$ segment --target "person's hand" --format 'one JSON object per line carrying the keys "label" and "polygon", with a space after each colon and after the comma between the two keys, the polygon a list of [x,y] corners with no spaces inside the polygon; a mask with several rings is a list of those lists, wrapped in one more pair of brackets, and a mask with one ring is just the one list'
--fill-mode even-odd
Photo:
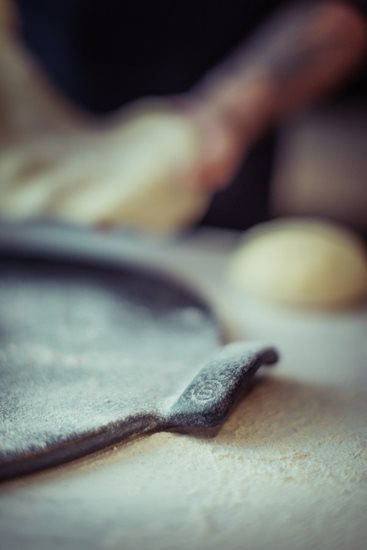
{"label": "person's hand", "polygon": [[197,162],[186,175],[187,184],[210,192],[214,192],[225,187],[230,184],[249,150],[269,121],[272,107],[271,90],[267,82],[260,76],[247,75],[245,87],[242,81],[223,84],[220,78],[207,84],[177,100],[178,108],[186,116],[195,127],[199,136],[201,153]]}
{"label": "person's hand", "polygon": [[183,185],[184,174],[197,155],[198,145],[194,128],[183,114],[180,118],[166,99],[146,98],[124,108],[110,117],[99,118],[87,115],[68,102],[59,91],[54,89],[42,71],[15,36],[0,33],[0,121],[0,216],[5,220],[23,220],[35,218],[55,219],[80,224],[92,225],[105,228],[120,225],[158,234],[173,233],[191,225],[201,216],[207,205],[208,195],[196,189]]}
{"label": "person's hand", "polygon": [[194,102],[187,108],[187,115],[196,128],[200,142],[200,155],[197,161],[184,176],[187,184],[210,192],[214,192],[225,187],[231,182],[247,152],[248,144],[246,138],[233,121],[220,114],[215,105],[208,103]]}
{"label": "person's hand", "polygon": [[199,188],[211,192],[221,189],[230,183],[237,171],[241,162],[244,158],[246,154],[248,145],[243,136],[232,122],[223,117],[218,116],[211,107],[199,106],[195,104],[192,109],[187,114],[197,129],[200,141],[200,156],[197,162],[191,169],[187,176],[187,180],[188,184]]}

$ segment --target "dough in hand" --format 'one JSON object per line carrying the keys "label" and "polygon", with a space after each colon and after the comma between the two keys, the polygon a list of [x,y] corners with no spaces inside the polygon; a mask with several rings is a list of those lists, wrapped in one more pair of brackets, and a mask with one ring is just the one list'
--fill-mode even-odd
{"label": "dough in hand", "polygon": [[120,149],[117,153],[117,170],[113,170],[102,161],[106,174],[105,183],[101,186],[98,181],[89,183],[85,193],[72,192],[61,199],[54,209],[55,214],[77,222],[92,223],[121,224],[146,230],[168,232],[178,230],[200,217],[207,204],[207,197],[195,190],[188,188],[180,178],[185,167],[189,167],[198,153],[198,140],[193,129],[183,117],[165,113],[141,113],[134,117],[121,128],[119,135]]}
{"label": "dough in hand", "polygon": [[232,281],[248,292],[268,300],[295,306],[325,308],[348,306],[367,296],[367,254],[362,242],[351,232],[332,223],[303,219],[297,220],[281,220],[263,224],[249,231],[243,243],[235,253],[230,264],[230,273]]}
{"label": "dough in hand", "polygon": [[[41,161],[37,157],[37,151],[19,150],[19,163],[27,164],[14,172],[24,174],[20,182],[9,175],[2,190],[0,212],[3,216],[13,218],[45,217],[86,224],[122,225],[148,231],[168,233],[177,231],[199,219],[205,210],[209,200],[207,194],[187,186],[183,180],[185,169],[190,167],[200,153],[199,140],[195,130],[186,118],[164,109],[142,107],[132,112],[124,120],[110,128],[64,144],[60,148],[51,142],[40,145],[38,149]],[[15,151],[13,163],[18,161]]]}

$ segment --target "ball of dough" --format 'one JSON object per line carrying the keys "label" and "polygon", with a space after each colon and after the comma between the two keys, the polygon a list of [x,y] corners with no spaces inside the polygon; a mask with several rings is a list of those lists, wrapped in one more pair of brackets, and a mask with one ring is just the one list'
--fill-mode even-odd
{"label": "ball of dough", "polygon": [[249,231],[243,243],[234,254],[230,266],[231,279],[239,286],[249,292],[265,299],[294,306],[325,308],[331,308],[351,305],[367,295],[367,258],[366,251],[362,243],[352,232],[330,223],[312,220],[301,220],[276,221],[263,224]]}
{"label": "ball of dough", "polygon": [[[164,109],[141,107],[134,110],[119,123],[95,135],[87,134],[84,139],[58,144],[51,141],[32,149],[15,151],[11,159],[16,169],[8,168],[8,175],[1,191],[0,213],[5,217],[21,219],[35,217],[55,218],[81,224],[121,225],[151,232],[168,233],[177,231],[199,219],[207,207],[209,199],[207,194],[187,186],[183,180],[185,169],[190,167],[200,153],[200,145],[196,130],[186,118]],[[19,172],[22,176],[20,181],[16,180]]]}

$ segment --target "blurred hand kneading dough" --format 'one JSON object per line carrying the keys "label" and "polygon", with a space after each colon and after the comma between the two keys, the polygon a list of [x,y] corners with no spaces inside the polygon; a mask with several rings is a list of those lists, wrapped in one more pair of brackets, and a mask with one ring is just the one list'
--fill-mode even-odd
{"label": "blurred hand kneading dough", "polygon": [[174,232],[195,222],[202,214],[208,202],[207,194],[184,183],[184,176],[200,154],[199,133],[189,120],[163,101],[145,100],[129,106],[123,112],[103,120],[85,113],[71,105],[50,83],[40,68],[18,38],[16,30],[16,15],[11,4],[2,0],[0,11],[0,216],[6,220],[23,220],[35,217],[68,221],[84,224],[121,225],[155,232]]}
{"label": "blurred hand kneading dough", "polygon": [[[201,218],[214,194],[220,190],[228,191],[230,199],[216,195],[219,206],[215,226],[225,216],[227,225],[243,229],[259,221],[267,208],[250,206],[242,197],[252,197],[252,202],[266,201],[264,170],[249,171],[252,191],[245,192],[246,179],[233,183],[245,159],[274,126],[337,87],[360,68],[366,52],[367,28],[365,12],[351,1],[293,2],[285,10],[282,2],[257,7],[249,9],[244,1],[236,7],[213,4],[209,9],[186,1],[178,13],[169,9],[163,19],[159,9],[131,6],[128,10],[116,3],[107,9],[98,2],[66,2],[59,5],[42,0],[32,7],[25,1],[0,0],[0,215],[3,219],[21,220],[35,217],[101,225],[122,225],[150,231],[171,232],[191,225]],[[268,153],[253,166],[271,165]],[[205,24],[197,36],[198,24],[205,16]],[[154,28],[154,41],[149,37]]]}
{"label": "blurred hand kneading dough", "polygon": [[85,224],[118,225],[165,233],[178,230],[194,222],[202,213],[207,203],[206,194],[183,183],[182,176],[198,154],[199,144],[195,131],[184,118],[161,108],[140,105],[107,128],[89,130],[76,135],[44,138],[37,144],[27,144],[9,148],[7,155],[0,159],[0,171],[2,175],[0,212],[4,218],[25,219],[38,216]]}

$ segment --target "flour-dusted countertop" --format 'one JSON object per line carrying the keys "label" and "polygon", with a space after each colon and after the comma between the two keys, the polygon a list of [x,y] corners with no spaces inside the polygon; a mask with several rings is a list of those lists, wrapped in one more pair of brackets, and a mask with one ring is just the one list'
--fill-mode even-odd
{"label": "flour-dusted countertop", "polygon": [[173,242],[142,242],[137,238],[116,234],[90,236],[86,231],[71,239],[71,229],[47,229],[35,226],[27,232],[14,228],[2,228],[2,234],[16,242],[39,242],[45,247],[66,247],[78,253],[94,249],[102,256],[122,257],[165,268],[203,291],[215,306],[231,337],[265,341],[277,345],[282,355],[281,364],[241,402],[215,438],[208,439],[165,433],[145,437],[47,472],[4,484],[0,487],[0,547],[6,549],[152,549],[286,549],[363,549],[367,538],[366,506],[367,486],[366,420],[367,416],[367,308],[345,313],[320,314],[279,309],[257,303],[236,293],[227,283],[225,273],[227,258],[238,241],[238,233],[207,231]]}

